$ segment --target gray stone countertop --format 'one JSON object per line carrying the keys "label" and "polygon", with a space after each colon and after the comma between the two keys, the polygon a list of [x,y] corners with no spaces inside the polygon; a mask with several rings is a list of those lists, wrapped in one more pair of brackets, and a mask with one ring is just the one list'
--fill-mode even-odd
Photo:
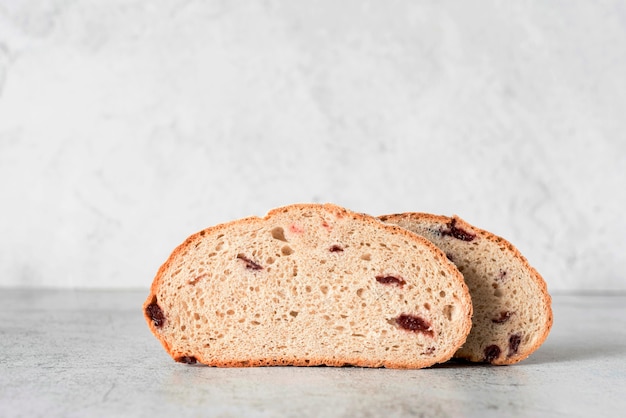
{"label": "gray stone countertop", "polygon": [[563,294],[553,295],[555,323],[547,342],[528,359],[516,365],[500,367],[452,362],[423,370],[403,370],[317,367],[311,368],[278,367],[221,369],[175,363],[151,334],[142,316],[141,305],[148,291],[93,291],[0,289],[0,417],[27,416],[204,416],[227,417],[390,417],[395,416],[474,417],[620,417],[626,409],[626,295],[597,295]]}

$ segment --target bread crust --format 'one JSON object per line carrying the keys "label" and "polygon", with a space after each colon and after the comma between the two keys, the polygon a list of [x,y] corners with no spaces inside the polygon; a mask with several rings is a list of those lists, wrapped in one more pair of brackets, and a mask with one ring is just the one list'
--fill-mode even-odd
{"label": "bread crust", "polygon": [[[456,353],[454,357],[476,362],[487,362],[497,365],[508,365],[517,363],[527,358],[541,346],[547,338],[553,325],[553,314],[551,306],[551,297],[548,291],[546,282],[536,269],[530,265],[528,261],[514,245],[507,240],[489,231],[473,226],[456,215],[451,217],[421,212],[408,212],[378,216],[381,221],[401,226],[428,239],[428,235],[423,233],[414,225],[431,225],[431,229],[443,231],[452,224],[458,229],[475,235],[479,240],[483,239],[494,245],[511,259],[517,261],[527,273],[527,277],[538,290],[533,299],[524,302],[529,306],[541,306],[544,313],[545,321],[540,327],[540,331],[536,334],[532,344],[526,345],[524,349],[511,356],[502,355],[492,360],[486,359],[484,352],[477,352],[473,350],[468,350],[463,347]],[[486,302],[477,299],[477,295],[472,292],[470,287],[474,307]],[[475,338],[477,331],[475,324],[467,339],[467,344]],[[482,277],[485,282],[492,279],[488,277]],[[445,252],[446,248],[440,247]]]}
{"label": "bread crust", "polygon": [[[174,250],[168,259],[159,268],[151,286],[149,295],[143,305],[144,316],[151,331],[160,342],[164,348],[175,360],[185,362],[197,362],[216,367],[295,366],[314,366],[318,365],[337,366],[351,365],[361,367],[416,368],[427,367],[437,363],[447,361],[464,341],[471,328],[472,307],[469,292],[460,273],[441,250],[429,241],[401,227],[381,222],[377,219],[366,214],[353,212],[330,203],[322,204],[302,203],[277,208],[270,211],[263,217],[249,217],[212,226],[197,232],[190,236]],[[332,213],[338,218],[346,217],[359,222],[373,226],[390,234],[398,235],[428,251],[437,262],[446,269],[446,276],[458,284],[459,297],[464,309],[460,332],[464,336],[455,343],[456,347],[446,352],[439,353],[439,357],[396,361],[386,359],[352,358],[348,361],[324,357],[304,356],[297,358],[261,357],[250,354],[249,358],[229,358],[225,353],[221,359],[205,358],[201,352],[190,353],[178,351],[172,347],[166,336],[161,333],[155,323],[154,319],[148,312],[149,306],[157,301],[157,294],[167,278],[166,273],[172,269],[173,263],[178,262],[188,250],[206,237],[217,235],[236,225],[240,227],[252,229],[269,221],[278,215],[300,211],[312,211],[325,214]]]}

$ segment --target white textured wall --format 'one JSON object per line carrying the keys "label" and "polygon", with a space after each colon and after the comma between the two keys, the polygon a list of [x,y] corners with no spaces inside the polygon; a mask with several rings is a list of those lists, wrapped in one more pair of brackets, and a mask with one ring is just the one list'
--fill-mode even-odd
{"label": "white textured wall", "polygon": [[626,175],[626,1],[509,2],[503,1],[305,1],[0,0],[0,286],[147,287],[160,264],[188,234],[215,223],[264,212],[275,206],[303,201],[334,202],[358,211],[379,214],[412,210],[457,214],[512,241],[543,274],[551,290],[626,289],[626,219],[624,215]]}

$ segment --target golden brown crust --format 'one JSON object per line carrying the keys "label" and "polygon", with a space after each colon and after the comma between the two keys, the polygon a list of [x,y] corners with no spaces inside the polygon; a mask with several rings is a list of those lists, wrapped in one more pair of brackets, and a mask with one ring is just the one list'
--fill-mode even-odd
{"label": "golden brown crust", "polygon": [[[163,283],[165,274],[180,257],[184,256],[185,252],[206,236],[218,234],[225,229],[233,224],[254,226],[254,224],[260,224],[283,212],[304,209],[316,211],[329,211],[339,218],[344,217],[349,217],[360,222],[367,223],[404,237],[408,240],[417,242],[430,250],[438,262],[447,267],[447,275],[458,282],[462,291],[461,300],[470,301],[469,290],[463,281],[462,276],[441,250],[429,241],[418,235],[398,226],[384,223],[369,215],[352,212],[336,205],[327,203],[322,205],[316,204],[296,204],[274,209],[262,218],[258,217],[249,217],[213,226],[202,230],[190,236],[174,250],[168,259],[159,269],[150,288],[150,293],[143,305],[144,316],[152,332],[159,340],[167,352],[175,359],[187,358],[188,354],[175,351],[157,329],[153,320],[147,312],[148,306],[155,302],[159,290]],[[314,366],[318,365],[337,366],[343,366],[348,365],[345,361],[326,358],[301,358],[295,359],[273,358],[251,358],[244,360],[233,359],[229,360],[223,359],[219,361],[203,358],[201,354],[193,354],[193,361],[218,367],[269,366],[291,365],[296,366]],[[438,362],[446,361],[454,352],[449,352],[445,358],[431,359],[416,359],[412,361],[399,362],[365,359],[356,360],[352,359],[349,365],[361,367],[414,368],[426,367]],[[465,337],[470,332],[472,309],[471,303],[467,303],[464,314],[468,318],[461,332]]]}
{"label": "golden brown crust", "polygon": [[[379,219],[385,222],[396,224],[408,221],[423,224],[435,224],[441,230],[454,221],[456,226],[491,242],[520,262],[540,291],[538,299],[530,302],[542,304],[546,317],[546,321],[542,328],[542,333],[537,336],[535,343],[529,346],[523,351],[511,357],[503,356],[490,362],[497,365],[507,365],[516,363],[525,359],[539,348],[545,342],[553,324],[553,315],[551,305],[551,297],[548,291],[546,282],[536,269],[530,265],[528,261],[513,244],[501,237],[483,229],[473,226],[456,215],[451,217],[420,212],[408,212],[380,216]],[[484,362],[484,355],[480,353],[468,353],[461,350],[454,357],[476,362]],[[473,300],[474,306],[481,301]],[[468,339],[472,337],[471,331]]]}

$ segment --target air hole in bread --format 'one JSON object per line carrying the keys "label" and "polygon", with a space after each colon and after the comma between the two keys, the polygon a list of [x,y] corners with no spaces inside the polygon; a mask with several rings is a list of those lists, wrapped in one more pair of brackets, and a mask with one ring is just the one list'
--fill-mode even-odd
{"label": "air hole in bread", "polygon": [[455,309],[454,305],[445,305],[443,309],[443,313],[446,318],[448,321],[452,321],[455,310]]}
{"label": "air hole in bread", "polygon": [[279,240],[279,241],[288,242],[284,235],[284,229],[281,227],[276,227],[271,230],[271,234],[273,238]]}
{"label": "air hole in bread", "polygon": [[365,261],[371,261],[371,254],[367,253],[366,253],[362,255],[361,254],[361,259]]}
{"label": "air hole in bread", "polygon": [[208,275],[207,273],[203,273],[193,279],[188,281],[188,284],[192,286],[196,284],[200,280],[205,278],[209,276]]}
{"label": "air hole in bread", "polygon": [[295,251],[289,246],[283,246],[281,249],[281,253],[286,256],[292,255],[291,254]]}
{"label": "air hole in bread", "polygon": [[320,289],[323,294],[327,294],[329,290],[329,287],[325,285],[321,285],[323,286],[320,286]]}
{"label": "air hole in bread", "polygon": [[299,312],[297,311],[290,311],[289,314],[290,316],[294,317],[294,318],[298,316]]}

